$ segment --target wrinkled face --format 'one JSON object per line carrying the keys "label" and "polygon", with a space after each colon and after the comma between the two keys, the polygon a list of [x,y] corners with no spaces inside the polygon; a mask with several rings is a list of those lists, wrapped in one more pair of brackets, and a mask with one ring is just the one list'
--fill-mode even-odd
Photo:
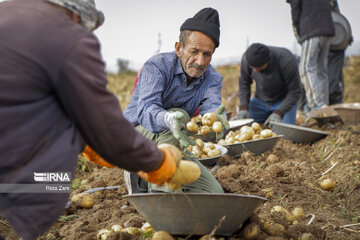
{"label": "wrinkled face", "polygon": [[266,69],[270,62],[269,60],[268,62],[263,65],[259,67],[254,67],[250,66],[253,70],[254,72],[258,72],[262,71]]}
{"label": "wrinkled face", "polygon": [[191,77],[200,77],[205,71],[211,62],[212,56],[215,51],[215,44],[211,38],[206,35],[202,33],[197,31],[193,31],[186,40],[185,47],[182,43],[178,42],[175,45],[177,55],[181,62],[183,68],[187,75]]}

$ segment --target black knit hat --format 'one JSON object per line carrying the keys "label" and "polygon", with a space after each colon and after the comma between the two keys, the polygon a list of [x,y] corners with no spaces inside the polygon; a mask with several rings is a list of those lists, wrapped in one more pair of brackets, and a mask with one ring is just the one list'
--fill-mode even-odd
{"label": "black knit hat", "polygon": [[220,29],[219,16],[217,10],[210,8],[204,8],[194,15],[194,17],[188,19],[181,25],[180,30],[180,31],[187,30],[198,31],[203,33],[210,37],[214,42],[215,43],[215,47],[219,47]]}
{"label": "black knit hat", "polygon": [[260,67],[262,66],[270,60],[270,52],[269,48],[265,45],[260,43],[255,43],[251,45],[250,45],[246,51],[245,54],[245,56],[249,65],[253,67]]}

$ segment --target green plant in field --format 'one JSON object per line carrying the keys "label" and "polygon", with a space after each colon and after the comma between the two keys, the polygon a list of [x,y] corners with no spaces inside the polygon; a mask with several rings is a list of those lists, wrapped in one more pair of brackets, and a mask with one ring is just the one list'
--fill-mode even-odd
{"label": "green plant in field", "polygon": [[79,215],[73,214],[71,215],[66,216],[64,215],[60,216],[58,220],[60,222],[66,223],[67,221],[75,219],[80,217]]}
{"label": "green plant in field", "polygon": [[72,184],[72,188],[73,190],[78,189],[80,189],[83,185],[87,183],[88,181],[87,179],[83,179],[81,180],[77,178],[75,178],[74,180],[73,178]]}
{"label": "green plant in field", "polygon": [[78,157],[78,168],[83,171],[87,171],[91,172],[91,170],[87,160],[86,157],[82,156],[84,155],[79,154]]}
{"label": "green plant in field", "polygon": [[141,237],[141,239],[147,240],[145,239],[151,239],[153,235],[155,232],[154,230],[150,230],[152,231],[148,231],[144,233]]}

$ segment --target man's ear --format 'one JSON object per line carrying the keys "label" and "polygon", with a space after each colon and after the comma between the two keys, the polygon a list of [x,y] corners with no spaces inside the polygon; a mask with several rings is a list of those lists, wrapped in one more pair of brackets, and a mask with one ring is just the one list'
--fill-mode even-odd
{"label": "man's ear", "polygon": [[180,57],[182,54],[182,50],[183,46],[181,42],[176,42],[175,44],[175,48],[177,56]]}

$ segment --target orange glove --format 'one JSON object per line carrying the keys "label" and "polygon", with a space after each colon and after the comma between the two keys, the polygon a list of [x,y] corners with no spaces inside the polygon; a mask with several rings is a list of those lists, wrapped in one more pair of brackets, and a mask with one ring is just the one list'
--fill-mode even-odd
{"label": "orange glove", "polygon": [[83,156],[89,161],[98,165],[111,168],[114,168],[115,166],[111,164],[106,161],[95,152],[91,147],[87,145],[85,149],[82,153]]}
{"label": "orange glove", "polygon": [[160,145],[159,148],[164,154],[164,158],[163,162],[159,168],[153,171],[147,173],[142,171],[137,172],[137,174],[148,182],[154,183],[158,185],[162,185],[166,182],[170,181],[171,179],[174,175],[176,170],[176,166],[178,161],[176,161],[175,157],[172,152],[172,149],[167,146],[161,147]]}

